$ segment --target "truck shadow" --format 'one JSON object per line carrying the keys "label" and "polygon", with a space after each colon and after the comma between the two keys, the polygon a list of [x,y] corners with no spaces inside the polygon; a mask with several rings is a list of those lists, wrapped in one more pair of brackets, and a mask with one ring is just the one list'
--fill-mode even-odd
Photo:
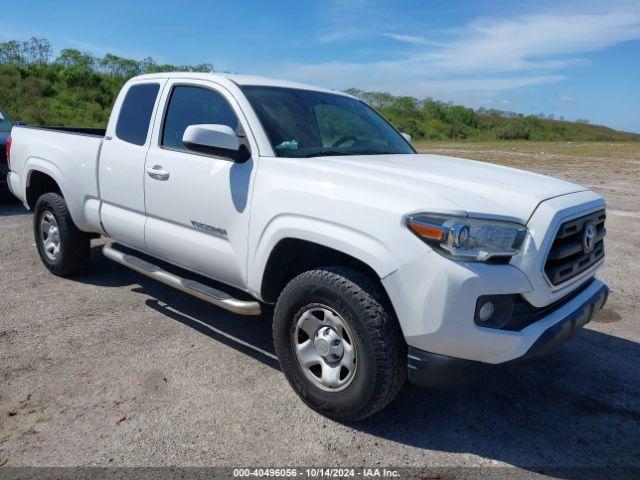
{"label": "truck shadow", "polygon": [[[587,473],[578,466],[640,466],[638,447],[640,441],[640,344],[586,328],[553,356],[504,368],[481,377],[474,385],[453,390],[427,390],[407,384],[393,403],[382,412],[364,421],[347,424],[353,429],[424,451],[427,464],[429,451],[471,454],[538,472],[546,472],[561,478],[584,478]],[[78,280],[108,286],[136,285],[133,290],[150,297],[146,305],[169,318],[227,345],[272,368],[279,369],[271,340],[271,309],[256,317],[240,317],[186,295],[95,255],[96,273]]]}
{"label": "truck shadow", "polygon": [[[260,316],[241,316],[223,311],[212,319],[212,313],[218,313],[219,309],[214,306],[205,305],[206,312],[201,312],[199,307],[191,308],[182,304],[182,299],[168,303],[154,299],[149,299],[144,303],[149,307],[178,322],[195,330],[264,364],[279,371],[279,364],[273,348],[271,326],[271,311],[265,312]],[[150,294],[144,287],[133,290],[141,293]],[[186,295],[179,292],[181,296]]]}
{"label": "truck shadow", "polygon": [[10,193],[2,192],[0,195],[0,216],[11,216],[26,215],[31,213],[14,197]]}
{"label": "truck shadow", "polygon": [[585,328],[553,356],[516,364],[482,376],[471,386],[454,390],[426,390],[407,385],[394,403],[386,411],[352,426],[364,432],[420,449],[472,454],[561,478],[585,478],[589,472],[574,467],[640,466],[638,447],[640,440],[640,373],[640,344]]}
{"label": "truck shadow", "polygon": [[180,323],[240,351],[257,360],[275,369],[279,369],[272,342],[271,323],[272,309],[267,305],[263,310],[263,314],[259,316],[240,316],[214,306],[158,282],[107,259],[101,252],[103,241],[97,240],[91,249],[91,266],[90,271],[74,278],[78,282],[105,287],[114,288],[133,286],[132,291],[152,297],[144,302],[147,306]]}

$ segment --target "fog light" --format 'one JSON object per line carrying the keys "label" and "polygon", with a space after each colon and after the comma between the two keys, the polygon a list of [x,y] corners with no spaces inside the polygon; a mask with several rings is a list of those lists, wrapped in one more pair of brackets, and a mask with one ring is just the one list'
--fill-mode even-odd
{"label": "fog light", "polygon": [[492,328],[501,329],[508,325],[513,313],[514,305],[513,295],[507,294],[501,295],[488,295],[479,297],[476,302],[474,317],[474,322],[478,325],[485,328]]}
{"label": "fog light", "polygon": [[490,319],[493,315],[495,311],[495,307],[493,303],[491,302],[487,302],[482,305],[482,306],[479,311],[479,313],[478,317],[481,322],[484,322]]}

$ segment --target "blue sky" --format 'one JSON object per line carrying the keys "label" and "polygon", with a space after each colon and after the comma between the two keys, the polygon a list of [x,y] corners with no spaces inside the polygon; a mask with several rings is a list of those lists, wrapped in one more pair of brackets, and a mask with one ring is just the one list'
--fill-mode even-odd
{"label": "blue sky", "polygon": [[473,107],[497,108],[527,113],[550,113],[570,119],[584,118],[619,129],[640,132],[640,0],[580,1],[440,1],[395,0],[259,1],[150,0],[97,2],[68,0],[48,1],[31,0],[17,4],[3,15],[0,39],[25,39],[31,36],[47,37],[56,49],[75,48],[101,55],[107,52],[140,59],[149,55],[163,63],[212,63],[216,70],[264,75],[297,80],[340,89],[351,87],[451,101]]}

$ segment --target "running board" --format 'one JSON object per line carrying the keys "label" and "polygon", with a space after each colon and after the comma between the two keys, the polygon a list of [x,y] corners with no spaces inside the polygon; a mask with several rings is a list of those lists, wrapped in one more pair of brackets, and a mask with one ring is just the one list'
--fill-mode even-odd
{"label": "running board", "polygon": [[224,292],[193,280],[183,278],[161,269],[160,267],[135,256],[119,251],[109,245],[105,245],[102,250],[104,255],[108,258],[120,264],[130,268],[148,277],[212,304],[235,313],[245,315],[258,315],[262,312],[259,302],[255,301],[246,301],[235,298]]}

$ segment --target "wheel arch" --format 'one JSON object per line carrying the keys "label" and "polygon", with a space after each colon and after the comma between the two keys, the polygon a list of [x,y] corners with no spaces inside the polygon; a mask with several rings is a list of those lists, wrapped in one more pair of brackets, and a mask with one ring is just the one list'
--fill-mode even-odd
{"label": "wheel arch", "polygon": [[24,171],[24,196],[25,202],[29,209],[33,210],[38,199],[42,194],[49,193],[57,193],[61,195],[67,204],[72,219],[76,225],[83,230],[87,230],[82,197],[74,196],[68,191],[63,172],[53,163],[37,157],[31,157],[26,163]]}
{"label": "wheel arch", "polygon": [[321,219],[299,215],[283,214],[273,218],[256,234],[252,235],[249,245],[250,251],[254,253],[248,257],[247,282],[250,289],[256,293],[261,292],[266,269],[276,249],[281,242],[304,242],[308,245],[324,246],[328,249],[352,258],[366,266],[369,271],[373,271],[378,279],[383,278],[394,271],[399,267],[398,259],[380,239],[350,226],[340,224]]}
{"label": "wheel arch", "polygon": [[32,210],[34,209],[38,199],[45,193],[59,193],[63,198],[65,197],[59,183],[50,173],[46,173],[39,169],[34,169],[28,170],[25,189],[25,197],[28,207]]}
{"label": "wheel arch", "polygon": [[303,272],[327,266],[337,266],[350,268],[364,274],[378,284],[383,295],[386,305],[393,310],[393,306],[383,285],[379,274],[373,267],[363,260],[342,251],[305,239],[289,237],[280,240],[273,248],[264,266],[262,273],[259,292],[262,300],[268,303],[275,303],[279,295],[288,282]]}

